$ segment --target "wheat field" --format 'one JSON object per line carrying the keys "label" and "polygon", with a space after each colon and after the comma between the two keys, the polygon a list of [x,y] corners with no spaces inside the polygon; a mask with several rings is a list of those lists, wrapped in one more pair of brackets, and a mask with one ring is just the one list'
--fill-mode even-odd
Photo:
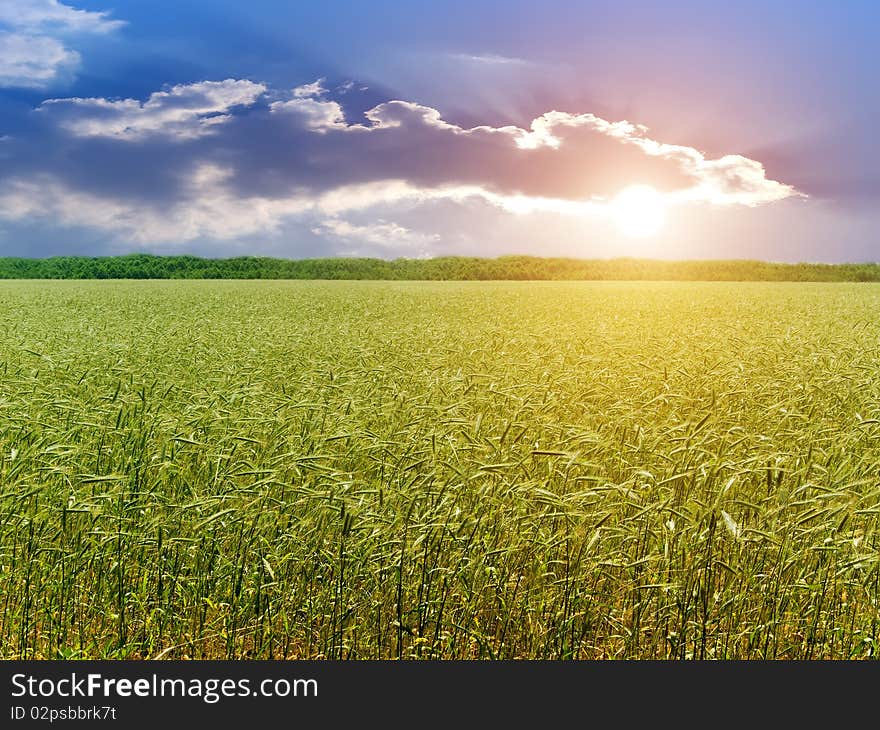
{"label": "wheat field", "polygon": [[553,282],[0,281],[0,655],[4,658],[696,658],[870,658],[878,641],[878,518],[880,507],[880,286],[874,284]]}

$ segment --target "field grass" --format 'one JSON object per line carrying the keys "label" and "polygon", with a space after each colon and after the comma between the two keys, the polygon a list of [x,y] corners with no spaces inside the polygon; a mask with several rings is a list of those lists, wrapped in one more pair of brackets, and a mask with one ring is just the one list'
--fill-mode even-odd
{"label": "field grass", "polygon": [[246,282],[15,282],[0,282],[0,651],[4,658],[246,658],[865,658],[875,656],[878,637],[878,515],[880,511],[880,286],[869,284]]}

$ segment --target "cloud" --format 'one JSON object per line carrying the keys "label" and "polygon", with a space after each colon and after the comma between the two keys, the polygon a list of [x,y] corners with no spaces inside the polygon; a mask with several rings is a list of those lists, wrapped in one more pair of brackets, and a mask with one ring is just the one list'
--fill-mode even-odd
{"label": "cloud", "polygon": [[432,199],[455,198],[453,190],[423,191],[399,181],[385,181],[361,185],[344,186],[318,195],[300,191],[281,198],[270,198],[257,195],[242,195],[231,190],[227,184],[233,174],[231,170],[206,162],[184,176],[175,192],[176,200],[160,205],[96,194],[75,188],[48,174],[6,180],[0,189],[0,219],[18,222],[39,218],[66,227],[82,227],[104,232],[122,234],[126,240],[144,244],[187,241],[203,238],[226,241],[252,235],[277,232],[288,219],[309,216],[318,220],[314,233],[347,241],[390,246],[422,246],[437,239],[434,234],[421,234],[383,220],[371,225],[354,225],[338,218],[340,214],[408,201],[419,203]]}
{"label": "cloud", "polygon": [[205,237],[217,240],[231,240],[256,233],[272,233],[285,217],[303,212],[310,207],[310,201],[294,198],[273,200],[252,196],[232,196],[222,187],[226,172],[214,166],[206,165],[197,169],[182,182],[179,202],[163,207],[139,204],[128,200],[98,195],[71,187],[50,175],[8,181],[0,192],[0,218],[18,222],[36,217],[69,227],[81,227],[109,233],[121,234],[127,241],[151,244],[174,241],[188,241]]}
{"label": "cloud", "polygon": [[[334,145],[350,162],[347,168],[357,167],[360,160],[369,159],[380,149],[384,155],[384,172],[426,185],[457,184],[481,185],[491,192],[571,199],[607,198],[628,184],[640,182],[668,192],[671,200],[752,206],[800,195],[792,186],[768,179],[762,163],[736,154],[712,160],[693,147],[663,143],[650,137],[646,126],[626,121],[609,121],[589,113],[548,112],[533,120],[528,129],[514,126],[464,128],[444,120],[438,109],[402,100],[390,100],[367,110],[363,121],[347,123],[340,102],[327,98],[327,91],[319,84],[297,87],[290,100],[272,103],[271,112],[289,112],[301,128],[329,136],[324,145],[314,145],[332,155],[326,145]],[[345,139],[353,132],[360,139]]]}
{"label": "cloud", "polygon": [[483,64],[491,66],[517,66],[521,67],[534,65],[530,61],[520,58],[488,53],[480,54],[454,53],[449,55],[449,58],[456,61],[475,64]]}
{"label": "cloud", "polygon": [[476,201],[505,215],[581,218],[585,228],[608,217],[610,199],[626,185],[651,184],[673,205],[752,207],[802,195],[789,184],[769,179],[761,162],[734,153],[713,158],[695,148],[653,140],[646,126],[625,120],[609,121],[589,113],[547,112],[524,126],[462,126],[446,120],[439,110],[407,100],[388,100],[349,117],[345,108],[357,104],[357,91],[346,85],[329,92],[320,80],[280,94],[249,80],[228,79],[183,85],[151,94],[147,99],[52,99],[32,113],[30,131],[5,143],[4,167],[0,171],[0,218],[18,221],[41,220],[63,227],[83,227],[138,244],[174,245],[197,240],[230,241],[253,235],[280,235],[290,223],[336,244],[390,254],[427,250],[439,243],[429,225],[404,223],[398,216],[440,205],[474,209]]}
{"label": "cloud", "polygon": [[325,80],[324,78],[320,78],[315,81],[307,84],[302,85],[293,89],[292,94],[293,98],[309,98],[322,96],[327,92],[323,85]]}
{"label": "cloud", "polygon": [[41,88],[72,78],[80,62],[80,53],[67,47],[66,37],[86,33],[106,34],[124,25],[123,21],[110,19],[108,13],[81,10],[60,3],[55,0],[0,0],[0,87]]}
{"label": "cloud", "polygon": [[[345,123],[345,116],[341,105],[336,101],[324,99],[327,91],[323,86],[323,78],[318,81],[295,88],[292,92],[292,98],[285,101],[276,101],[270,104],[270,110],[274,113],[289,114],[297,117],[305,128],[317,132],[322,133],[332,130],[346,130],[351,128]],[[344,91],[349,91],[351,87],[346,87]]]}
{"label": "cloud", "polygon": [[79,137],[108,137],[133,142],[150,135],[163,135],[175,140],[193,139],[211,132],[215,126],[231,119],[228,112],[236,106],[251,106],[266,90],[265,86],[245,80],[228,79],[220,82],[208,81],[172,87],[169,91],[154,92],[144,104],[133,99],[109,100],[102,98],[82,98],[54,99],[44,102],[38,110],[51,116],[60,127]]}
{"label": "cloud", "polygon": [[421,257],[428,256],[432,253],[431,245],[439,241],[440,235],[417,232],[394,222],[388,222],[382,219],[361,226],[342,219],[333,218],[322,221],[311,229],[314,234],[339,239],[349,243],[357,244],[361,247],[345,250],[346,255],[366,255],[374,253],[377,248],[381,252],[391,251],[398,255],[403,251],[409,257]]}
{"label": "cloud", "polygon": [[46,31],[108,33],[124,25],[123,21],[111,19],[108,12],[96,12],[77,9],[60,3],[56,0],[0,0],[0,23],[26,31],[42,30]]}
{"label": "cloud", "polygon": [[80,59],[79,54],[66,48],[63,43],[51,37],[30,35],[0,31],[0,87],[41,88],[70,72],[78,66]]}

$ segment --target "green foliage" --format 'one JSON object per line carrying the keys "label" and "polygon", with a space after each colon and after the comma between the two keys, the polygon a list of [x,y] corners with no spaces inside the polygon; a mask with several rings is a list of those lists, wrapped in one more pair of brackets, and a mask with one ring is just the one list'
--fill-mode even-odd
{"label": "green foliage", "polygon": [[57,257],[42,259],[20,258],[0,258],[0,279],[280,279],[375,280],[618,280],[743,281],[880,281],[880,264],[790,264],[743,260],[671,261],[626,258],[594,260],[521,256],[507,256],[496,258],[443,257],[430,259],[408,259],[334,258],[293,260],[250,256],[225,259],[207,259],[190,256],[160,256],[135,254],[115,257]]}
{"label": "green foliage", "polygon": [[0,290],[0,657],[317,658],[866,658],[876,656],[880,570],[880,347],[880,290],[873,285],[744,283],[3,282]]}

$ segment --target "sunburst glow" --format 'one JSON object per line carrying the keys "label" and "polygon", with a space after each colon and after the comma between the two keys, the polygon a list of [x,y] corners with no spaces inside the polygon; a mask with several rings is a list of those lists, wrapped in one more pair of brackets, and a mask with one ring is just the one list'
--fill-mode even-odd
{"label": "sunburst glow", "polygon": [[645,238],[656,234],[661,228],[665,221],[665,203],[662,195],[652,187],[645,185],[632,185],[623,190],[611,201],[611,210],[616,224],[620,231],[627,236],[635,238]]}

